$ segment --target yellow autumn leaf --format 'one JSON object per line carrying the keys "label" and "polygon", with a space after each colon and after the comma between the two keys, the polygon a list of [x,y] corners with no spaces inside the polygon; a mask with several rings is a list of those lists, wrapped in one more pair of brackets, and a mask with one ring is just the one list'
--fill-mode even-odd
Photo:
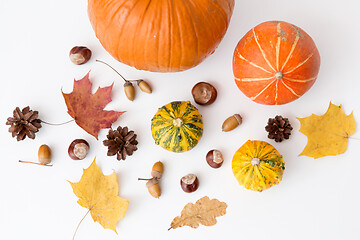
{"label": "yellow autumn leaf", "polygon": [[343,110],[341,105],[337,106],[330,102],[329,108],[324,115],[320,116],[313,114],[311,116],[304,118],[298,118],[301,124],[300,132],[304,134],[308,137],[308,142],[301,155],[317,158],[328,156],[341,154],[346,151],[349,137],[355,133],[356,125],[352,112],[350,115],[346,115]]}
{"label": "yellow autumn leaf", "polygon": [[78,203],[79,205],[88,209],[94,221],[97,222],[106,229],[110,229],[116,232],[116,225],[119,220],[123,218],[128,207],[129,201],[118,196],[119,187],[118,185],[116,173],[114,172],[110,175],[104,176],[94,159],[93,163],[91,164],[89,168],[83,170],[83,174],[79,182],[75,183],[69,182],[73,189],[74,194],[79,198]]}

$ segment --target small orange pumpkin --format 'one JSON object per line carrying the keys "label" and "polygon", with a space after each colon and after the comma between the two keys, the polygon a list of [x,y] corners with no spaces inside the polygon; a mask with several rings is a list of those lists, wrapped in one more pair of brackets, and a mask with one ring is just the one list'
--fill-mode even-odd
{"label": "small orange pumpkin", "polygon": [[233,71],[238,88],[248,97],[252,100],[258,103],[270,105],[278,105],[288,103],[298,98],[311,88],[317,78],[320,66],[320,55],[314,42],[308,34],[296,26],[283,21],[269,21],[258,25],[249,31],[239,42],[235,50],[233,58]]}
{"label": "small orange pumpkin", "polygon": [[88,14],[94,30],[104,48],[116,59],[128,65],[144,70],[159,72],[173,72],[185,70],[196,66],[208,56],[213,53],[225,34],[234,8],[234,0],[172,0],[168,1],[162,0],[88,0]]}

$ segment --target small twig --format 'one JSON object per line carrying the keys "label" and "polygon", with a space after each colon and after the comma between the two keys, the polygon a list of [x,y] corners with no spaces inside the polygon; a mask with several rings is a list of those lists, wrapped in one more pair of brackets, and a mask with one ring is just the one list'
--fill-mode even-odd
{"label": "small twig", "polygon": [[146,180],[147,181],[152,180],[152,178],[150,179],[138,178],[138,180]]}
{"label": "small twig", "polygon": [[72,120],[66,121],[68,122],[58,123],[51,123],[41,120],[40,119],[41,123],[49,124],[47,125],[53,125],[57,126],[62,125],[75,121],[73,118]]}
{"label": "small twig", "polygon": [[83,218],[80,220],[79,224],[78,224],[72,239],[73,240],[75,239],[75,236],[80,225],[85,218],[88,214],[90,211],[90,209],[89,209]]}
{"label": "small twig", "polygon": [[19,160],[19,162],[23,163],[27,163],[39,165],[44,166],[49,166],[50,167],[54,165],[49,164],[43,164],[34,162],[26,161]]}
{"label": "small twig", "polygon": [[96,60],[96,62],[99,62],[104,64],[108,66],[109,67],[119,75],[125,82],[129,82],[129,80],[125,79],[119,72],[107,63],[100,60]]}

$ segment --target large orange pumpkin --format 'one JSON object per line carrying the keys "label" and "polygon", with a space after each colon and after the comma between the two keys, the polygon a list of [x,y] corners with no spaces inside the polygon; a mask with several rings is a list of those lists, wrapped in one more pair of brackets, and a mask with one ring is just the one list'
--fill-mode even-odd
{"label": "large orange pumpkin", "polygon": [[234,8],[234,0],[88,0],[88,14],[94,30],[104,48],[116,59],[126,64],[142,70],[161,72],[173,72],[185,70],[196,66],[208,56],[213,53],[225,34]]}
{"label": "large orange pumpkin", "polygon": [[311,88],[317,77],[320,65],[320,56],[315,44],[311,37],[301,29],[294,25],[280,21],[269,21],[261,24],[250,30],[239,42],[235,50],[233,58],[233,71],[236,83],[240,90],[248,97],[252,100],[258,103],[272,105],[286,104],[298,98]]}

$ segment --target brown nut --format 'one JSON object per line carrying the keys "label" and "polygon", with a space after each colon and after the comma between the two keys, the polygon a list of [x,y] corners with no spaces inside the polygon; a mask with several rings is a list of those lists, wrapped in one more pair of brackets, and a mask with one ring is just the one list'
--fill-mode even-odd
{"label": "brown nut", "polygon": [[137,83],[141,91],[145,92],[146,93],[150,93],[148,94],[152,93],[152,90],[149,84],[143,80],[137,80]]}
{"label": "brown nut", "polygon": [[161,190],[158,180],[155,178],[153,178],[146,183],[146,187],[147,187],[150,194],[155,198],[159,198],[161,195]]}
{"label": "brown nut", "polygon": [[183,177],[182,177],[180,181],[181,187],[182,188],[184,192],[190,193],[196,191],[198,189],[199,183],[197,176],[193,174],[189,174]]}
{"label": "brown nut", "polygon": [[70,143],[68,150],[68,153],[71,159],[76,160],[81,160],[85,158],[89,150],[89,145],[87,141],[83,139],[76,139]]}
{"label": "brown nut", "polygon": [[135,97],[135,89],[131,82],[127,81],[126,83],[125,81],[124,87],[124,91],[127,98],[131,101],[133,101]]}
{"label": "brown nut", "polygon": [[162,176],[163,170],[163,166],[162,162],[158,161],[160,162],[157,162],[153,165],[151,175],[154,179],[155,178],[160,179]]}
{"label": "brown nut", "polygon": [[44,144],[39,147],[38,154],[38,160],[40,164],[45,165],[49,164],[51,161],[51,151],[49,147],[50,146],[48,146]]}
{"label": "brown nut", "polygon": [[83,64],[87,62],[88,62],[92,55],[91,50],[86,47],[82,46],[74,46],[70,51],[69,55],[70,59],[74,64],[79,65]]}
{"label": "brown nut", "polygon": [[192,89],[192,94],[195,102],[200,105],[209,105],[211,104],[216,100],[217,96],[217,91],[214,86],[206,82],[198,82]]}
{"label": "brown nut", "polygon": [[234,129],[242,123],[242,117],[238,114],[233,114],[235,115],[231,116],[225,120],[222,126],[222,131],[226,132],[230,131]]}
{"label": "brown nut", "polygon": [[207,153],[206,158],[207,163],[213,168],[220,168],[222,165],[224,160],[223,159],[222,153],[218,150],[212,150]]}

